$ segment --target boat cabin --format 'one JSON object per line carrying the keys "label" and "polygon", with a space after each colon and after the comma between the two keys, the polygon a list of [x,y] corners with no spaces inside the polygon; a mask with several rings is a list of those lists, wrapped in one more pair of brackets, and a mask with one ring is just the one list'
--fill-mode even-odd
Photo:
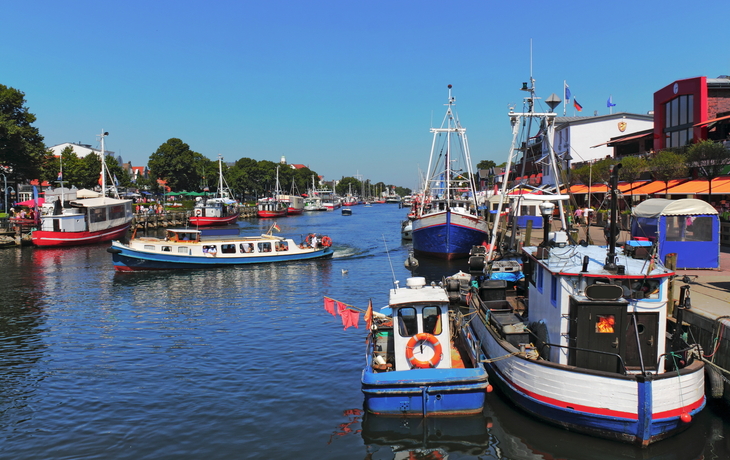
{"label": "boat cabin", "polygon": [[204,200],[199,196],[194,206],[193,215],[197,217],[225,217],[235,212],[232,206],[236,203],[234,200],[223,198],[212,198]]}
{"label": "boat cabin", "polygon": [[55,203],[42,209],[41,230],[55,232],[83,232],[88,231],[92,232],[104,230],[128,223],[132,218],[132,200],[122,200],[105,197],[69,201],[70,207],[62,209]]}
{"label": "boat cabin", "polygon": [[392,311],[393,325],[392,333],[395,363],[395,371],[408,370],[417,367],[451,368],[451,333],[449,323],[449,299],[444,289],[440,286],[425,286],[425,278],[416,277],[407,279],[407,288],[394,289],[390,291],[390,307]]}

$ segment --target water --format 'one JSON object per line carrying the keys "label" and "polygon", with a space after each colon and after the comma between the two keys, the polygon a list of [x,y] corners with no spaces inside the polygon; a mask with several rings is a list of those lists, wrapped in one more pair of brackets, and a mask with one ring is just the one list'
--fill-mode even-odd
{"label": "water", "polygon": [[[336,253],[333,260],[180,272],[115,273],[105,245],[59,249],[20,248],[0,251],[2,282],[0,312],[0,458],[47,459],[204,459],[242,458],[383,459],[402,458],[414,451],[414,458],[489,459],[612,459],[617,458],[664,459],[729,458],[728,425],[720,407],[705,410],[690,430],[645,450],[567,432],[532,420],[492,392],[483,416],[423,421],[366,417],[363,422],[360,376],[364,362],[364,332],[361,318],[360,328],[343,330],[341,322],[324,311],[322,299],[325,295],[363,309],[371,298],[376,307],[385,306],[394,275],[403,285],[408,274],[403,265],[411,245],[400,240],[400,221],[406,213],[395,205],[353,206],[353,215],[345,217],[338,211],[316,213],[278,220],[282,235],[296,237],[315,231],[332,236]],[[445,263],[422,260],[418,273],[431,281],[465,268],[465,261]],[[240,222],[247,234],[263,233],[272,220]]]}

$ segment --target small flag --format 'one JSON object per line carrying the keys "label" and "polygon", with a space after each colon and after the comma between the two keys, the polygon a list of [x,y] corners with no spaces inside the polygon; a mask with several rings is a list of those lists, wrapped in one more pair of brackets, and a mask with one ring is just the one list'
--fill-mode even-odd
{"label": "small flag", "polygon": [[612,100],[612,96],[609,96],[608,100],[607,101],[607,107],[609,107],[609,108],[614,106],[617,105],[613,103]]}
{"label": "small flag", "polygon": [[324,307],[327,312],[334,316],[336,316],[335,309],[335,300],[327,297],[324,297]]}
{"label": "small flag", "polygon": [[63,180],[62,177],[62,171],[59,171],[58,178],[57,176],[57,181],[61,181]]}
{"label": "small flag", "polygon": [[272,229],[278,231],[276,232],[280,232],[281,231],[279,227],[275,222],[272,227]]}
{"label": "small flag", "polygon": [[343,303],[339,301],[335,301],[336,311],[338,315],[342,316],[343,312],[347,310],[347,306],[349,305]]}
{"label": "small flag", "polygon": [[115,174],[113,175],[114,181],[115,186],[119,186],[119,182]]}
{"label": "small flag", "polygon": [[565,89],[565,100],[568,101],[571,99],[571,93],[568,86],[566,84]]}
{"label": "small flag", "polygon": [[575,109],[579,112],[581,112],[583,107],[580,105],[576,99],[573,99]]}
{"label": "small flag", "polygon": [[372,301],[370,298],[369,303],[367,309],[364,315],[364,320],[366,325],[366,329],[370,330],[372,325],[373,316],[373,312]]}

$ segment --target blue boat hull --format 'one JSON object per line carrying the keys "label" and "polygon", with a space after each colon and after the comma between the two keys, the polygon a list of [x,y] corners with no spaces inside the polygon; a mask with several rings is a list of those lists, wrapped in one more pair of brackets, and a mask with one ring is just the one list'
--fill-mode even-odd
{"label": "blue boat hull", "polygon": [[365,406],[368,412],[379,415],[406,416],[447,416],[466,415],[480,413],[483,409],[488,386],[488,378],[484,367],[463,369],[414,369],[403,371],[377,373],[369,366],[364,369],[362,376],[362,390],[365,396]]}
{"label": "blue boat hull", "polygon": [[415,219],[412,224],[412,238],[415,255],[423,255],[440,258],[451,259],[468,257],[469,253],[473,246],[480,245],[488,239],[488,228],[486,223],[483,219],[472,216],[468,216],[450,212],[443,212]]}
{"label": "blue boat hull", "polygon": [[185,257],[161,254],[144,254],[116,247],[108,249],[112,254],[112,260],[117,271],[156,270],[185,269],[196,269],[248,264],[271,263],[331,258],[334,252],[331,247],[324,248],[320,251],[304,254],[277,254],[254,257],[249,256],[228,258],[200,257]]}

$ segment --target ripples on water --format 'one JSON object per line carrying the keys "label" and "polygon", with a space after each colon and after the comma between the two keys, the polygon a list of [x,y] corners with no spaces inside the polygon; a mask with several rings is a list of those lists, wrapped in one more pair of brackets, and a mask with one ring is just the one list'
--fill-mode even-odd
{"label": "ripples on water", "polygon": [[[451,458],[615,458],[701,458],[725,458],[725,422],[706,411],[689,432],[644,451],[564,432],[533,421],[510,408],[494,393],[484,416],[444,420],[363,419],[360,377],[364,360],[364,328],[343,330],[341,323],[321,308],[324,294],[363,309],[371,297],[376,307],[386,305],[394,273],[403,285],[408,273],[402,265],[411,246],[400,241],[399,224],[406,212],[391,204],[353,208],[353,216],[344,217],[337,211],[278,220],[282,235],[299,238],[311,231],[329,234],[336,244],[333,260],[179,272],[115,273],[105,245],[62,249],[16,249],[0,251],[3,285],[0,316],[0,457],[29,459],[252,458],[393,458],[409,451],[418,451],[417,459],[444,452]],[[416,274],[433,281],[462,268],[462,263],[446,264],[423,260]],[[246,233],[264,233],[272,221],[252,220],[240,223]]]}

